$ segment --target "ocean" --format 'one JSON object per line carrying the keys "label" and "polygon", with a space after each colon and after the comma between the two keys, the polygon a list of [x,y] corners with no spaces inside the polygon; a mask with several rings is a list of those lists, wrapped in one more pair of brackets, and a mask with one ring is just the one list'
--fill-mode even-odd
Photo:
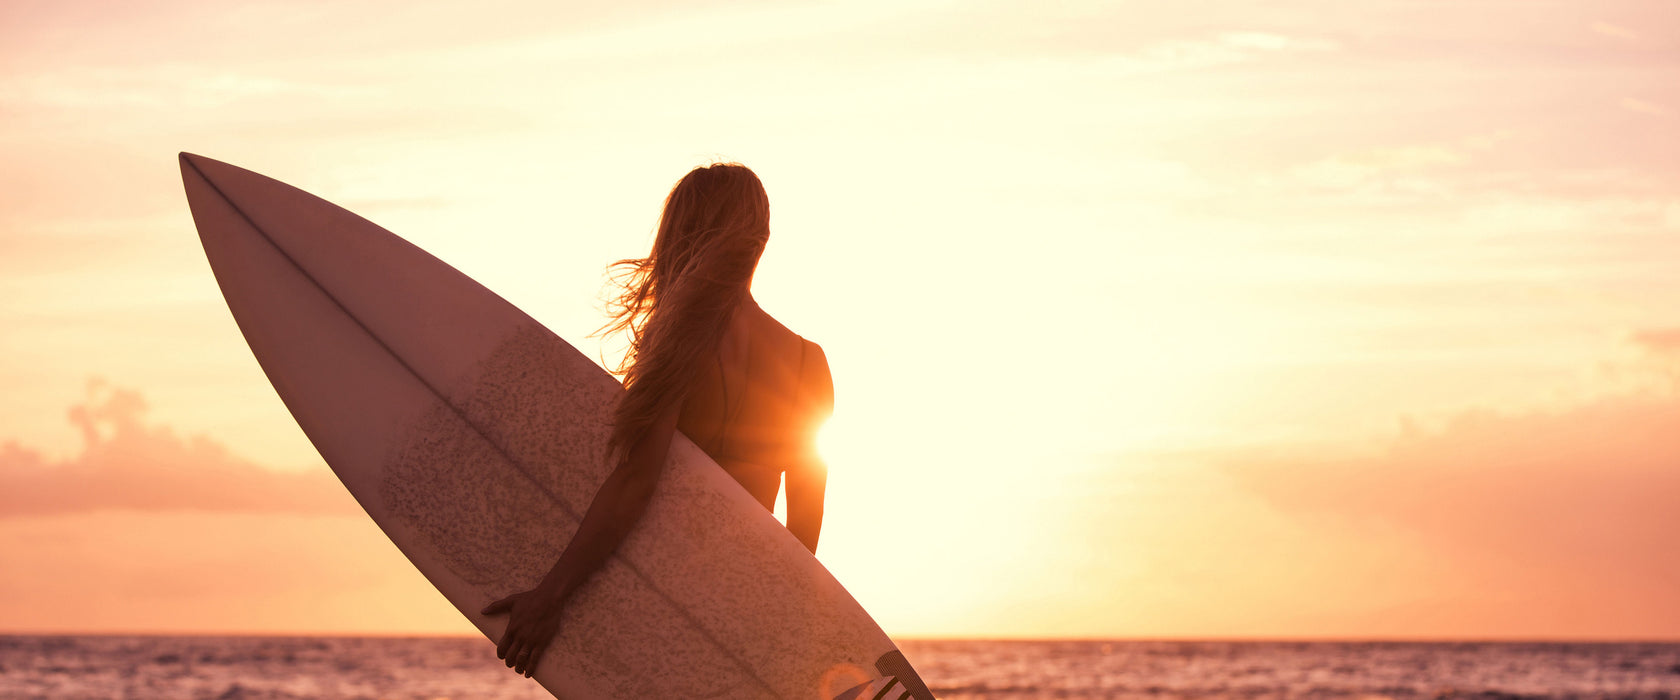
{"label": "ocean", "polygon": [[[1360,699],[1467,698],[1498,700],[1521,698],[1628,698],[1680,700],[1680,643],[1425,643],[908,640],[900,645],[941,700],[1320,698]],[[135,698],[228,700],[314,698],[544,700],[551,695],[499,665],[489,642],[476,638],[122,636],[31,636],[0,636],[0,698]]]}

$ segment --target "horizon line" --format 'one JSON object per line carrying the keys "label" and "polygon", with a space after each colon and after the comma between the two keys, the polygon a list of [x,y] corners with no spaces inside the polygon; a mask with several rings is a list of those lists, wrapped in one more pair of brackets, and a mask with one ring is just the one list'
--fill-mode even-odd
{"label": "horizon line", "polygon": [[[1157,643],[1189,644],[1204,643],[1268,644],[1315,643],[1351,644],[1680,644],[1680,635],[1639,637],[1595,636],[1566,637],[1562,636],[1378,636],[1296,635],[1256,636],[1099,636],[1077,635],[1067,636],[889,635],[896,642],[954,642],[1099,643],[1142,644]],[[465,633],[306,631],[276,632],[258,631],[77,631],[0,630],[0,637],[119,637],[298,638],[430,639],[489,639],[481,635]]]}

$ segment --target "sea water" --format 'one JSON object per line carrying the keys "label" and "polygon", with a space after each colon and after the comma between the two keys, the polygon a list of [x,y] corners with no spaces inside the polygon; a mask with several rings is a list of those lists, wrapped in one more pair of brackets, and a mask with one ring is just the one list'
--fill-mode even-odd
{"label": "sea water", "polygon": [[[944,700],[1114,699],[1127,698],[1346,698],[1359,700],[1445,698],[1635,698],[1680,700],[1680,643],[1371,643],[907,640],[900,645],[938,696]],[[542,699],[551,697],[542,688],[499,665],[492,644],[479,638],[117,636],[0,636],[0,698],[191,698]]]}

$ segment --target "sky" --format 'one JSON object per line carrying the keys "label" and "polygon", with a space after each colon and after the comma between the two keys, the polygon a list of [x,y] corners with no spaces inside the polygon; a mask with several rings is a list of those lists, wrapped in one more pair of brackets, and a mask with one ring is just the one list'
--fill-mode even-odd
{"label": "sky", "polygon": [[765,309],[826,349],[836,382],[837,412],[822,436],[831,476],[820,558],[892,635],[928,637],[1465,638],[1680,638],[1680,315],[1680,4],[1664,0],[1185,2],[524,2],[23,2],[0,7],[0,631],[472,634],[469,626],[360,512],[292,421],[243,343],[204,260],[180,185],[176,152],[203,153],[292,183],[374,220],[486,284],[589,354],[612,362],[616,346],[597,338],[607,263],[646,253],[663,195],[689,167],[729,159],[754,167],[771,195],[773,233],[753,290]]}

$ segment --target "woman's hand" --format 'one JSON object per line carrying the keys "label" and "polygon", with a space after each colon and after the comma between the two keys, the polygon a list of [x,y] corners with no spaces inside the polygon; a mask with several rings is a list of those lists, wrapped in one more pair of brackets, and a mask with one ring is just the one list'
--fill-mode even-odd
{"label": "woman's hand", "polygon": [[508,625],[497,647],[498,657],[517,672],[529,677],[543,654],[556,635],[565,599],[602,567],[644,513],[664,464],[680,410],[680,403],[674,403],[660,414],[648,437],[630,448],[628,458],[615,467],[597,492],[566,549],[536,589],[508,596],[487,606],[480,613],[484,615],[510,614]]}
{"label": "woman's hand", "polygon": [[518,673],[530,678],[543,653],[557,634],[563,600],[540,587],[536,589],[511,595],[489,604],[480,613],[484,615],[510,614],[508,625],[497,647],[497,656]]}

